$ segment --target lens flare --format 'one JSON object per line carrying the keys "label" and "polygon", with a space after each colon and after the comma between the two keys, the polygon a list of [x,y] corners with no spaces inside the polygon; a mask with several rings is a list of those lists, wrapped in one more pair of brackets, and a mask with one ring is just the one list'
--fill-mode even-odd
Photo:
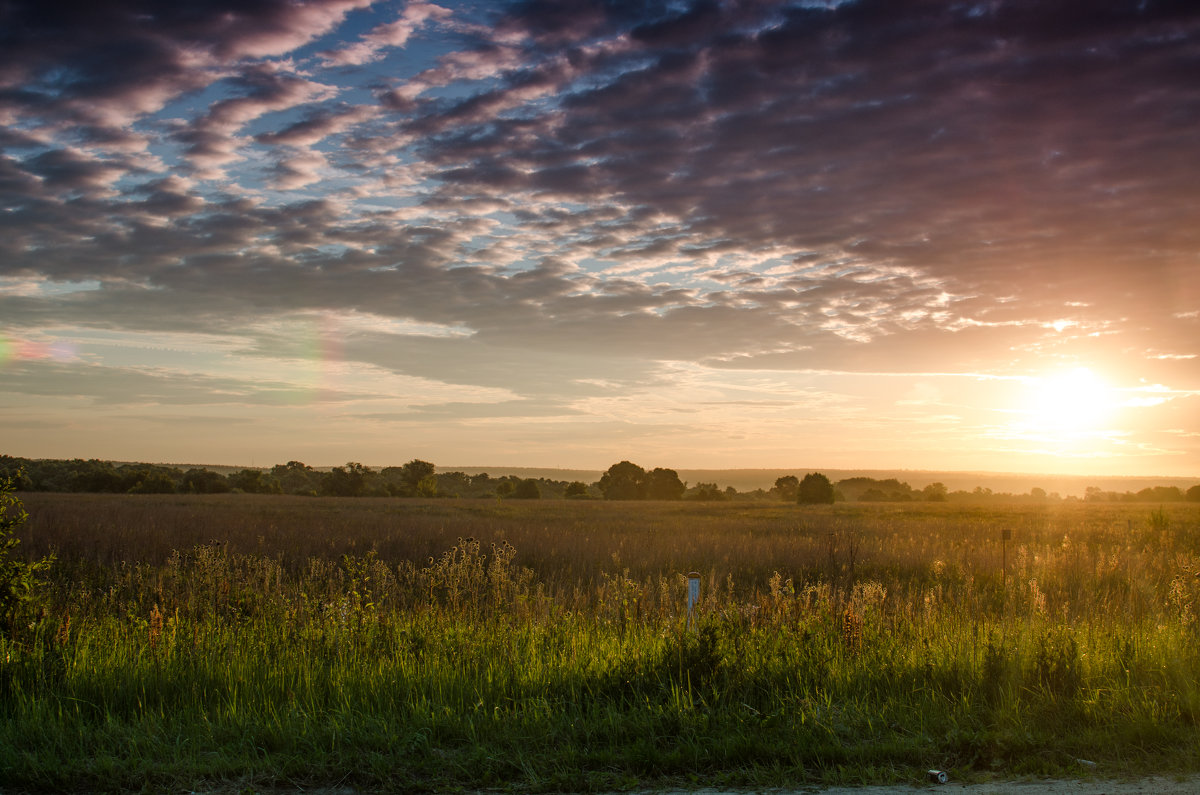
{"label": "lens flare", "polygon": [[307,318],[300,323],[292,339],[291,352],[299,364],[297,388],[289,392],[285,402],[294,405],[306,405],[323,402],[331,397],[337,374],[337,364],[341,358],[340,332],[335,319],[326,313],[318,318]]}
{"label": "lens flare", "polygon": [[0,336],[0,368],[12,363],[20,361],[52,360],[58,362],[72,361],[78,357],[77,346],[72,342],[65,340],[58,340],[49,343],[26,340],[21,340]]}

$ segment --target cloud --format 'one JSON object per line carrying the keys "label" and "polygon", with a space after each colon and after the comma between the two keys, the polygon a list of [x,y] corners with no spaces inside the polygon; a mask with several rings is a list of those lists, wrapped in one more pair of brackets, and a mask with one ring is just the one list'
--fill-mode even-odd
{"label": "cloud", "polygon": [[305,3],[267,2],[250,5],[222,0],[213,0],[181,6],[147,5],[137,0],[120,0],[86,8],[63,9],[36,2],[7,3],[0,31],[0,89],[8,93],[0,108],[27,118],[83,124],[87,133],[112,132],[164,107],[172,98],[203,88],[226,73],[238,60],[283,55],[334,28],[350,10],[366,6],[369,0],[313,0]]}
{"label": "cloud", "polygon": [[40,178],[42,186],[53,192],[82,193],[97,195],[108,195],[116,192],[113,190],[116,180],[127,173],[127,168],[87,156],[77,149],[59,149],[47,151],[27,160],[23,165],[33,174]]}
{"label": "cloud", "polygon": [[333,108],[316,108],[311,111],[301,120],[289,125],[281,130],[264,132],[255,136],[256,142],[268,144],[279,144],[297,148],[314,146],[330,136],[339,134],[375,116],[377,111],[370,106],[358,105]]}
{"label": "cloud", "polygon": [[416,31],[422,27],[450,18],[452,11],[435,4],[417,0],[408,3],[399,18],[391,22],[378,25],[354,43],[339,49],[321,53],[325,63],[332,66],[362,65],[382,58],[386,49],[404,47]]}
{"label": "cloud", "polygon": [[248,70],[239,78],[229,81],[231,89],[246,93],[213,103],[207,113],[178,130],[173,137],[186,145],[185,155],[201,178],[214,178],[222,175],[217,169],[238,159],[245,143],[239,132],[250,122],[266,114],[286,110],[336,96],[336,90],[323,84],[278,71],[273,65]]}
{"label": "cloud", "polygon": [[321,153],[313,151],[297,151],[279,160],[272,170],[272,187],[285,191],[294,190],[320,181],[322,173],[328,165],[328,161]]}
{"label": "cloud", "polygon": [[253,384],[243,380],[188,374],[148,368],[115,368],[80,362],[66,364],[60,363],[32,362],[4,372],[4,389],[7,393],[48,398],[69,399],[81,408],[134,408],[152,406],[276,405],[296,401],[303,391],[294,385],[259,381]]}

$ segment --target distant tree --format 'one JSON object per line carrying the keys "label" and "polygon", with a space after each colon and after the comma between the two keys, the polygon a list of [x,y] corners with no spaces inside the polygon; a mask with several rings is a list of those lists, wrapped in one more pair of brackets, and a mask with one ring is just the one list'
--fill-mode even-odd
{"label": "distant tree", "polygon": [[471,491],[472,481],[471,477],[460,471],[454,471],[455,472],[441,473],[436,476],[438,492],[452,496],[462,496],[467,495]]}
{"label": "distant tree", "polygon": [[1200,483],[1189,488],[1186,493],[1186,500],[1192,502],[1200,502]]}
{"label": "distant tree", "polygon": [[1136,495],[1137,501],[1146,502],[1175,502],[1184,500],[1185,496],[1180,488],[1173,486],[1156,486],[1142,489]]}
{"label": "distant tree", "polygon": [[604,474],[598,484],[600,489],[606,500],[625,500],[644,499],[646,492],[646,473],[644,468],[625,460],[611,466]]}
{"label": "distant tree", "polygon": [[163,472],[152,471],[144,473],[127,491],[132,494],[154,494],[175,493],[176,489],[175,483],[169,475]]}
{"label": "distant tree", "polygon": [[270,472],[271,476],[280,486],[283,493],[311,496],[315,496],[317,492],[319,479],[318,474],[312,467],[298,461],[292,460],[287,463],[274,466]]}
{"label": "distant tree", "polygon": [[199,494],[225,493],[230,491],[231,487],[226,478],[216,472],[200,468],[193,468],[185,472],[179,490],[183,492]]}
{"label": "distant tree", "polygon": [[716,483],[697,483],[694,487],[688,490],[685,495],[686,500],[701,501],[722,501],[726,499],[726,494],[718,487]]}
{"label": "distant tree", "polygon": [[345,467],[336,467],[326,474],[322,481],[321,488],[322,493],[329,496],[357,497],[365,495],[367,488],[367,477],[370,472],[368,468],[357,462],[348,462]]}
{"label": "distant tree", "polygon": [[913,491],[910,485],[893,478],[881,479],[860,476],[841,480],[835,485],[835,491],[842,495],[843,499],[865,501],[910,501],[913,497]]}
{"label": "distant tree", "polygon": [[541,494],[539,485],[536,479],[530,478],[526,478],[518,482],[514,488],[511,497],[514,499],[541,499]]}
{"label": "distant tree", "polygon": [[512,495],[515,490],[515,485],[512,479],[504,478],[499,480],[496,486],[495,491],[497,497],[506,498]]}
{"label": "distant tree", "polygon": [[795,502],[798,498],[799,479],[793,475],[787,475],[776,479],[773,490],[779,499],[786,502]]}
{"label": "distant tree", "polygon": [[948,493],[947,488],[942,482],[935,482],[929,484],[922,489],[922,495],[924,500],[931,502],[946,502]]}
{"label": "distant tree", "polygon": [[574,498],[576,499],[586,497],[588,493],[588,488],[586,484],[580,481],[571,481],[566,487],[563,495],[567,498]]}
{"label": "distant tree", "polygon": [[686,486],[680,479],[676,471],[672,469],[656,468],[646,474],[645,480],[646,484],[645,491],[648,499],[659,500],[679,500],[686,490]]}
{"label": "distant tree", "polygon": [[823,473],[809,473],[799,483],[797,501],[801,504],[832,504],[834,500],[834,491],[832,483]]}
{"label": "distant tree", "polygon": [[429,477],[433,476],[435,471],[435,465],[429,462],[418,459],[413,459],[405,464],[401,467],[403,480],[415,491],[422,480]]}
{"label": "distant tree", "polygon": [[1033,487],[1030,491],[1030,497],[1035,501],[1041,502],[1047,500],[1047,494],[1045,490],[1039,487]]}
{"label": "distant tree", "polygon": [[435,476],[431,475],[422,479],[417,483],[415,491],[418,497],[434,497],[438,496],[438,481]]}
{"label": "distant tree", "polygon": [[241,471],[231,474],[228,479],[228,485],[245,493],[262,494],[282,493],[282,488],[278,482],[268,474],[259,469],[242,469]]}
{"label": "distant tree", "polygon": [[122,486],[122,477],[110,463],[95,460],[91,460],[84,462],[78,462],[74,472],[69,479],[69,487],[70,491],[115,493],[126,490]]}

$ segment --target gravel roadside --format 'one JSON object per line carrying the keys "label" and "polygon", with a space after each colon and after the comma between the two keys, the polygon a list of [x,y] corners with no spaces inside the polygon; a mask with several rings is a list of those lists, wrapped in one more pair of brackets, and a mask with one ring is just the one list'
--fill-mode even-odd
{"label": "gravel roadside", "polygon": [[817,786],[796,788],[737,791],[711,789],[647,791],[638,795],[850,795],[902,795],[919,793],[923,795],[1069,795],[1200,795],[1200,775],[1175,777],[1158,777],[1127,779],[1093,779],[1083,780],[1059,779],[971,784],[940,784],[822,788]]}

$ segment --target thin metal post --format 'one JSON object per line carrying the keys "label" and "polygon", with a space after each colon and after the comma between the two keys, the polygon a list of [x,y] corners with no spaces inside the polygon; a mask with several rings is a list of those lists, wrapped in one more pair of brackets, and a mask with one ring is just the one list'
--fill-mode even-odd
{"label": "thin metal post", "polygon": [[700,573],[692,570],[688,575],[687,612],[687,628],[694,631],[695,627],[693,621],[693,614],[699,603],[700,593]]}

